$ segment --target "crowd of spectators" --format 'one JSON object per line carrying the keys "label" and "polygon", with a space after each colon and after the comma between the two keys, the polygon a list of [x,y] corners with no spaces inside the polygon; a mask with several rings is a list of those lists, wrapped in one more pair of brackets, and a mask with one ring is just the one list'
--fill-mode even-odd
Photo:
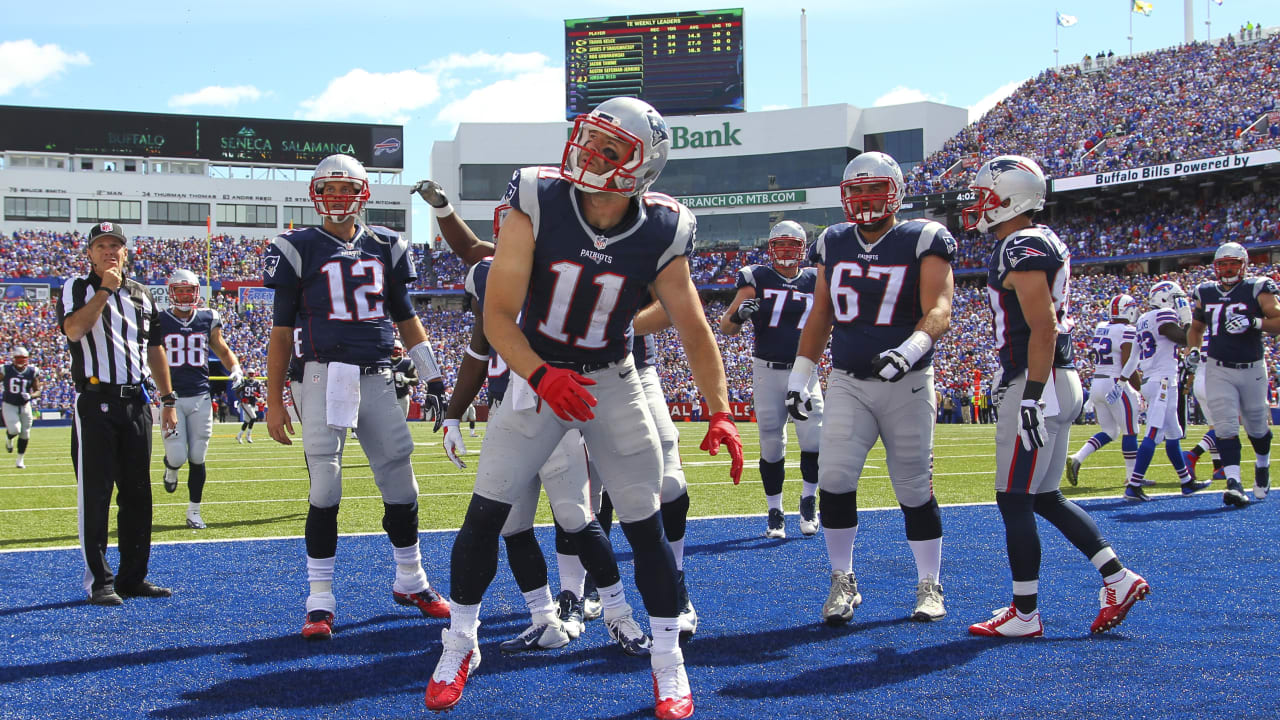
{"label": "crowd of spectators", "polygon": [[1280,100],[1280,33],[1258,42],[1240,45],[1230,38],[1218,44],[1192,43],[1145,54],[1113,59],[1093,72],[1078,66],[1043,71],[945,143],[943,148],[914,167],[907,178],[908,194],[922,194],[966,187],[981,160],[1003,153],[1025,154],[1039,162],[1048,175],[1061,177],[1280,147],[1280,123],[1264,123],[1246,132],[1265,113],[1275,111]]}

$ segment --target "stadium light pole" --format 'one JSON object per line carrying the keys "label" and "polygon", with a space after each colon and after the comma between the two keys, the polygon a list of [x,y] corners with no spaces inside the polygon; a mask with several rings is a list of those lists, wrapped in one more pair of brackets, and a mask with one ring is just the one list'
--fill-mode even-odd
{"label": "stadium light pole", "polygon": [[800,36],[801,66],[801,107],[808,107],[807,65],[807,18],[805,9],[801,7]]}

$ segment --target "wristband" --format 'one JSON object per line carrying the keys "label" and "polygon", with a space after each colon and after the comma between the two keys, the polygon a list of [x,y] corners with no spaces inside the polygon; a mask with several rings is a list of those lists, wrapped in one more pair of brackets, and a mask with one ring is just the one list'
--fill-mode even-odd
{"label": "wristband", "polygon": [[914,366],[933,347],[933,341],[930,335],[920,330],[916,330],[901,344],[897,348],[906,360],[910,366]]}
{"label": "wristband", "polygon": [[809,380],[814,370],[815,366],[814,361],[807,357],[802,355],[797,355],[793,363],[792,369],[788,379],[787,391],[804,391],[808,386]]}
{"label": "wristband", "polygon": [[166,407],[174,407],[176,404],[177,397],[175,393],[171,392],[160,397],[161,403]]}
{"label": "wristband", "polygon": [[1032,400],[1039,401],[1042,395],[1045,387],[1045,382],[1032,381],[1028,380],[1025,385],[1023,393],[1023,400]]}
{"label": "wristband", "polygon": [[428,342],[423,341],[409,349],[408,354],[418,370],[421,377],[428,380],[443,377],[439,366]]}
{"label": "wristband", "polygon": [[480,354],[474,350],[468,345],[465,349],[465,353],[469,356],[473,358],[487,363],[489,359],[487,355]]}
{"label": "wristband", "polygon": [[455,210],[450,202],[448,202],[442,207],[437,207],[433,206],[433,212],[437,218],[442,218],[454,214]]}
{"label": "wristband", "polygon": [[535,391],[550,367],[545,363],[534,370],[527,379],[528,383]]}

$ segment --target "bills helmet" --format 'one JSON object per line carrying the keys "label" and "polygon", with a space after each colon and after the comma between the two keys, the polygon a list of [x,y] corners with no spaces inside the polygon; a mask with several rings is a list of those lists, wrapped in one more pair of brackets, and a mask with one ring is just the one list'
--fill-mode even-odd
{"label": "bills helmet", "polygon": [[633,97],[617,97],[603,102],[588,114],[578,116],[562,156],[561,171],[564,177],[586,192],[609,192],[637,197],[647,190],[658,177],[666,163],[671,145],[671,133],[664,118],[648,103]]}
{"label": "bills helmet", "polygon": [[29,352],[24,346],[18,346],[12,350],[12,363],[15,368],[22,371],[27,366],[29,358]]}
{"label": "bills helmet", "polygon": [[1138,317],[1138,303],[1133,297],[1127,294],[1119,294],[1112,298],[1109,305],[1110,317],[1111,322],[1124,321],[1130,324],[1135,323]]}
{"label": "bills helmet", "polygon": [[508,214],[514,207],[504,202],[495,207],[493,218],[493,234],[492,238],[496,243],[502,225]]}
{"label": "bills helmet", "polygon": [[767,247],[772,263],[778,268],[792,268],[800,265],[804,262],[807,245],[807,236],[803,227],[797,222],[788,220],[779,222],[770,230]]}
{"label": "bills helmet", "polygon": [[1244,278],[1246,268],[1249,261],[1248,254],[1244,247],[1238,243],[1229,242],[1220,246],[1215,252],[1213,260],[1213,266],[1217,280],[1220,284],[1229,286],[1237,283]]}
{"label": "bills helmet", "polygon": [[[310,182],[309,194],[316,210],[322,217],[338,223],[343,223],[359,214],[370,197],[370,192],[367,174],[360,162],[351,156],[340,154],[325,157],[317,166]],[[324,188],[328,182],[347,182],[353,186],[353,193],[325,193]]]}
{"label": "bills helmet", "polygon": [[1043,210],[1047,188],[1045,175],[1039,166],[1031,159],[1015,155],[1002,155],[988,161],[981,166],[969,188],[975,193],[975,204],[962,209],[961,221],[965,229],[987,232],[995,225],[1028,212]]}
{"label": "bills helmet", "polygon": [[167,283],[167,290],[170,307],[185,312],[195,311],[199,303],[199,280],[193,272],[183,269],[178,269],[172,274]]}
{"label": "bills helmet", "polygon": [[1149,295],[1149,303],[1151,307],[1156,308],[1176,309],[1179,300],[1186,301],[1187,295],[1181,286],[1176,282],[1167,280],[1159,282],[1152,286]]}
{"label": "bills helmet", "polygon": [[890,156],[884,153],[872,151],[860,154],[846,165],[840,186],[841,200],[847,221],[860,225],[874,224],[896,213],[900,207],[905,193],[903,175],[898,163]]}

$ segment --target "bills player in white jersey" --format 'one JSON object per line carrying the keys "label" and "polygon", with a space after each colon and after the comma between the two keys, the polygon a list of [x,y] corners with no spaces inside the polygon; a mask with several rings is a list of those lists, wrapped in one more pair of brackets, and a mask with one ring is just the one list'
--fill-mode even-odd
{"label": "bills player in white jersey", "polygon": [[1208,486],[1209,482],[1196,482],[1186,465],[1179,441],[1183,436],[1179,413],[1179,363],[1178,348],[1186,344],[1186,330],[1191,318],[1190,306],[1185,291],[1174,281],[1162,281],[1152,287],[1149,298],[1150,310],[1140,317],[1136,326],[1137,353],[1129,358],[1121,372],[1120,382],[1128,383],[1137,369],[1141,374],[1141,388],[1147,407],[1147,430],[1140,445],[1136,463],[1130,474],[1124,493],[1125,500],[1138,501],[1150,500],[1142,488],[1155,483],[1144,478],[1157,446],[1163,438],[1168,457],[1179,477],[1183,495],[1189,495]]}
{"label": "bills player in white jersey", "polygon": [[[1120,371],[1132,355],[1135,336],[1134,324],[1138,318],[1138,302],[1128,294],[1113,296],[1109,304],[1109,322],[1100,322],[1095,329],[1091,344],[1091,352],[1094,362],[1094,371],[1090,394],[1101,430],[1092,436],[1076,453],[1069,457],[1066,467],[1066,477],[1071,486],[1076,486],[1081,465],[1091,454],[1120,436],[1127,477],[1132,474],[1138,448],[1136,436],[1139,410],[1137,393],[1133,387],[1117,380]],[[1121,388],[1115,395],[1115,403],[1109,400],[1115,388]]]}

